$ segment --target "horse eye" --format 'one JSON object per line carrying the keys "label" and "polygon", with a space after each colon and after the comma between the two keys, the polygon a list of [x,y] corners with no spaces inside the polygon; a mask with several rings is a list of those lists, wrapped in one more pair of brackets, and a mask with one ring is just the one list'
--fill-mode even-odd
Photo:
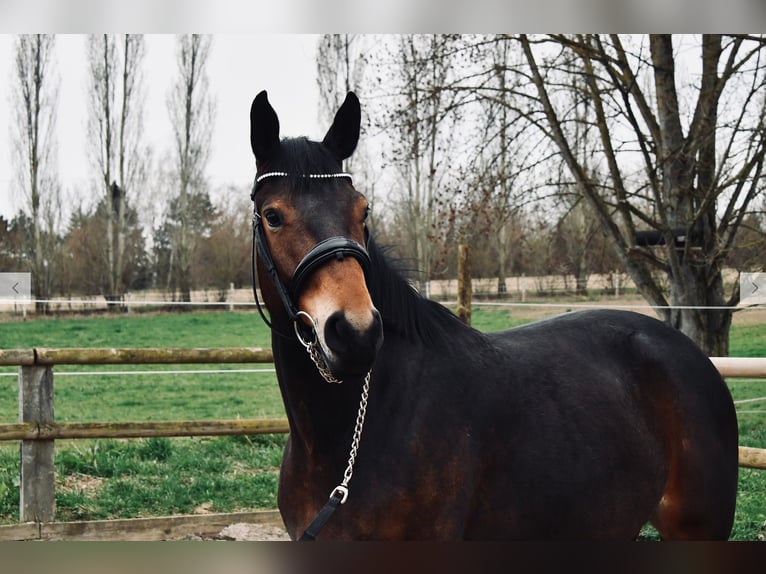
{"label": "horse eye", "polygon": [[365,209],[365,211],[363,217],[363,222],[366,222],[371,212],[371,207],[369,206],[368,205]]}
{"label": "horse eye", "polygon": [[282,218],[280,214],[276,211],[271,209],[265,211],[263,216],[270,228],[279,228],[282,224]]}

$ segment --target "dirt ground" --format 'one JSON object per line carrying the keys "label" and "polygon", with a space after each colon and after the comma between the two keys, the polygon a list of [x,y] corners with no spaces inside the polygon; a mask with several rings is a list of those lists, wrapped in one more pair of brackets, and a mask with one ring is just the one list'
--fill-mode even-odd
{"label": "dirt ground", "polygon": [[762,324],[766,323],[766,308],[761,307],[757,308],[744,309],[735,313],[733,319],[733,324],[739,325],[758,324]]}
{"label": "dirt ground", "polygon": [[281,525],[261,524],[253,524],[239,523],[230,525],[223,529],[220,534],[223,539],[238,541],[289,541],[290,539],[285,529]]}
{"label": "dirt ground", "polygon": [[276,524],[262,524],[237,523],[227,526],[218,533],[195,536],[191,537],[192,540],[244,541],[289,541],[290,539],[283,526]]}

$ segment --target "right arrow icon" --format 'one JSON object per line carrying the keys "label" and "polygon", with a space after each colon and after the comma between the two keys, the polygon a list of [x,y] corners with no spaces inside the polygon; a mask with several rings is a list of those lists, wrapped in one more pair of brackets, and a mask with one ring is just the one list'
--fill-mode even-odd
{"label": "right arrow icon", "polygon": [[740,306],[749,306],[753,305],[766,304],[766,273],[761,272],[757,273],[746,273],[742,272],[740,276]]}

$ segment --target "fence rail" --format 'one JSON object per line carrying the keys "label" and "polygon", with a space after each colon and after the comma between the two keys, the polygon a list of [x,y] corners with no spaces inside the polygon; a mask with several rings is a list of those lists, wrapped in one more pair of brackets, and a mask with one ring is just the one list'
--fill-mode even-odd
{"label": "fence rail", "polygon": [[65,423],[34,423],[0,424],[0,441],[15,440],[31,441],[36,440],[113,438],[183,437],[200,436],[248,435],[265,434],[281,434],[290,432],[287,418],[278,419],[247,419],[225,420],[186,421],[109,422]]}
{"label": "fence rail", "polygon": [[[19,423],[0,424],[0,441],[19,440],[21,445],[20,484],[20,524],[54,524],[55,490],[54,446],[57,439],[75,439],[239,435],[246,435],[290,432],[286,419],[253,419],[185,421],[115,422],[78,422],[56,423],[53,417],[53,365],[160,364],[273,363],[272,350],[256,347],[231,348],[80,348],[58,349],[45,348],[0,350],[0,366],[19,366]],[[766,378],[766,358],[728,358],[711,358],[724,378]],[[745,467],[766,469],[766,450],[739,446],[739,465]]]}
{"label": "fence rail", "polygon": [[44,366],[63,365],[148,364],[253,363],[273,363],[272,350],[258,347],[236,347],[234,348],[65,348],[61,349],[43,348],[0,350],[0,366]]}

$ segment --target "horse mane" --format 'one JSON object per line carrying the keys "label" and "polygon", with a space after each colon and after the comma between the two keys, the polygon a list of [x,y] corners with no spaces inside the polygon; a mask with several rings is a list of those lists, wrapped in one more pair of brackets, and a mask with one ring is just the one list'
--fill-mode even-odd
{"label": "horse mane", "polygon": [[456,347],[463,347],[467,344],[484,344],[487,338],[480,332],[465,325],[446,307],[421,295],[408,280],[402,263],[387,254],[392,250],[387,247],[379,246],[370,235],[367,247],[372,262],[370,275],[368,279],[368,287],[374,304],[381,314],[385,332],[394,332],[409,340],[422,342],[426,346],[441,350],[450,350]]}

